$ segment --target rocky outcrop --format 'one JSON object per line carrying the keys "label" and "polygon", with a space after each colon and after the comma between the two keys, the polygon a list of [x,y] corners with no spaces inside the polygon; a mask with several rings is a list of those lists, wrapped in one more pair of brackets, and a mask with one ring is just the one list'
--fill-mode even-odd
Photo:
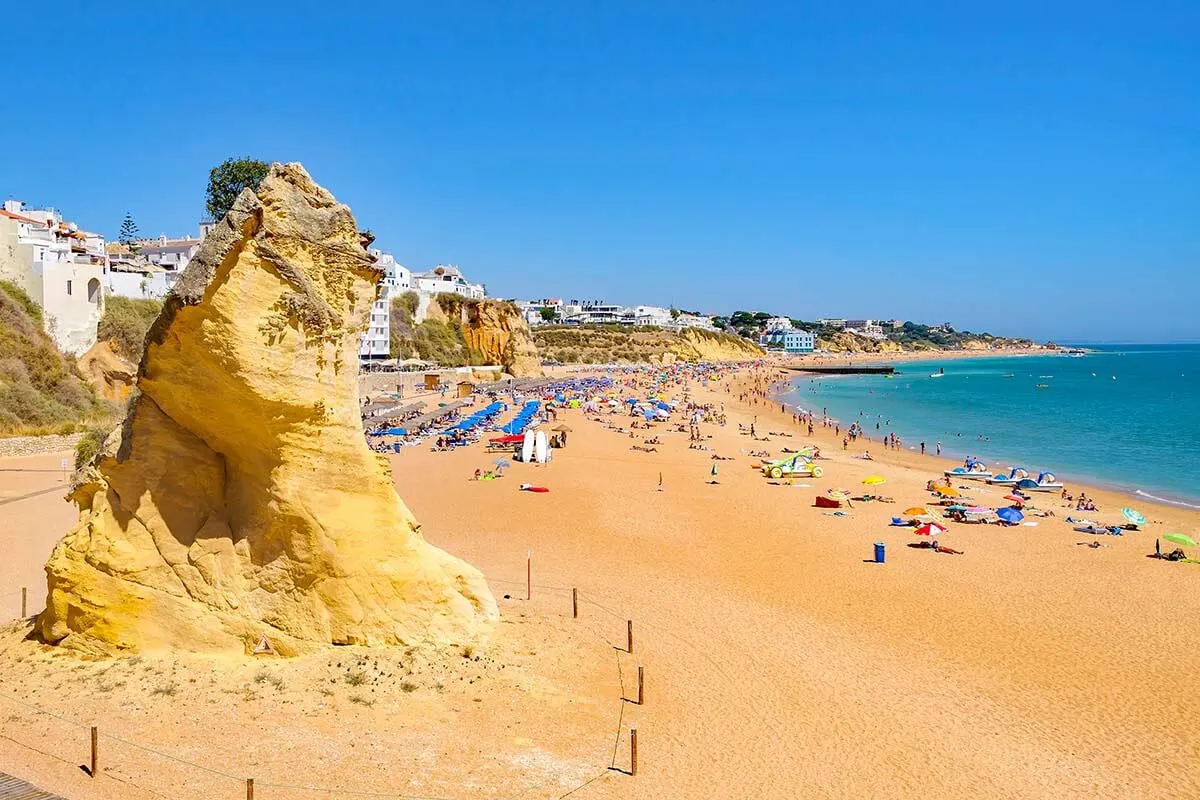
{"label": "rocky outcrop", "polygon": [[817,343],[817,348],[833,353],[889,353],[902,352],[906,349],[898,343],[888,339],[875,339],[848,332],[842,331],[835,334],[820,337]]}
{"label": "rocky outcrop", "polygon": [[72,495],[81,508],[81,522],[56,546],[47,564],[48,600],[36,627],[45,641],[95,651],[179,649],[206,652],[243,652],[264,637],[283,655],[331,644],[387,645],[468,643],[486,634],[497,615],[495,602],[480,572],[425,542],[414,519],[393,488],[387,461],[368,450],[360,426],[355,368],[358,344],[380,276],[363,246],[353,215],[298,165],[274,165],[256,194],[246,189],[188,266],[147,337],[135,396],[125,422],[82,476]]}
{"label": "rocky outcrop", "polygon": [[610,326],[592,327],[555,327],[535,328],[534,338],[540,352],[547,357],[566,363],[664,363],[664,358],[691,362],[708,361],[745,361],[761,358],[765,352],[752,342],[734,335],[690,328],[677,332],[660,329]]}
{"label": "rocky outcrop", "polygon": [[99,397],[118,403],[125,403],[132,393],[137,374],[137,366],[121,357],[112,343],[108,341],[99,341],[77,360],[77,368],[82,377],[93,387]]}
{"label": "rocky outcrop", "polygon": [[509,303],[486,300],[464,303],[462,307],[462,327],[463,335],[469,347],[481,353],[487,362],[502,365],[507,373],[515,377],[542,376],[541,359],[527,323],[517,310]]}
{"label": "rocky outcrop", "polygon": [[680,340],[690,347],[691,352],[683,352],[675,351],[677,355],[688,360],[715,361],[741,361],[758,359],[764,355],[764,350],[752,342],[742,337],[708,331],[697,328],[685,328],[679,334]]}

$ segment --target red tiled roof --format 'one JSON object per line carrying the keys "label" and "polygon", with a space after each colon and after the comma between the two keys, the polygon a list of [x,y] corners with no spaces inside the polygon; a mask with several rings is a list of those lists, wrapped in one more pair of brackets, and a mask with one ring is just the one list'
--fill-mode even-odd
{"label": "red tiled roof", "polygon": [[3,209],[0,209],[0,215],[9,218],[19,221],[28,223],[41,225],[42,223],[36,220],[13,213]]}

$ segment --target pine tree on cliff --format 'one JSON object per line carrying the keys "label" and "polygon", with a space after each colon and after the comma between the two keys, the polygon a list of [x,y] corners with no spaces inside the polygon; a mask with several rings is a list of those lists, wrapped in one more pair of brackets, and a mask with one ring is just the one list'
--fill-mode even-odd
{"label": "pine tree on cliff", "polygon": [[268,163],[250,158],[234,159],[230,158],[211,170],[206,195],[206,211],[212,220],[218,221],[225,216],[242,190],[247,187],[256,191],[264,177],[268,174],[270,167]]}
{"label": "pine tree on cliff", "polygon": [[128,211],[121,224],[118,236],[118,242],[127,247],[134,252],[138,250],[137,241],[139,238],[139,230],[137,225]]}

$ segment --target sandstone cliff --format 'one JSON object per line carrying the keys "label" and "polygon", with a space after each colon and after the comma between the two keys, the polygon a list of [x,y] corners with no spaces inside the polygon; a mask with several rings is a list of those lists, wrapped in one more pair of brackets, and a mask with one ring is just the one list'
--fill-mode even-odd
{"label": "sandstone cliff", "polygon": [[380,278],[363,246],[352,214],[298,165],[274,165],[256,194],[247,189],[199,249],[148,334],[135,397],[123,427],[114,433],[72,494],[81,507],[81,522],[56,546],[47,565],[48,600],[37,627],[44,640],[93,651],[180,649],[208,652],[242,652],[264,636],[284,655],[332,644],[461,643],[485,635],[498,610],[480,572],[423,541],[418,524],[394,490],[386,461],[368,450],[359,425],[355,362],[358,344]]}
{"label": "sandstone cliff", "polygon": [[542,376],[541,359],[527,323],[517,310],[508,303],[491,301],[479,301],[463,304],[461,315],[463,335],[468,345],[482,354],[486,362],[502,365],[507,373],[516,377]]}
{"label": "sandstone cliff", "polygon": [[844,331],[840,331],[826,336],[821,336],[817,342],[817,348],[833,353],[888,353],[901,352],[905,350],[899,343],[886,339],[879,340]]}
{"label": "sandstone cliff", "polygon": [[77,368],[82,376],[95,390],[99,397],[114,402],[125,403],[132,393],[137,373],[137,366],[120,356],[112,342],[100,340],[77,360]]}
{"label": "sandstone cliff", "polygon": [[676,332],[659,329],[610,326],[586,327],[553,326],[536,328],[533,335],[535,343],[543,355],[565,363],[605,363],[618,362],[641,363],[663,363],[664,356],[685,361],[746,361],[763,357],[764,351],[752,342],[737,336],[691,328]]}
{"label": "sandstone cliff", "polygon": [[509,302],[490,299],[476,300],[445,292],[427,301],[419,300],[415,312],[394,300],[391,311],[392,341],[393,355],[402,358],[416,356],[446,366],[470,366],[499,365],[508,374],[519,377],[542,375],[541,360],[528,327],[518,310]]}

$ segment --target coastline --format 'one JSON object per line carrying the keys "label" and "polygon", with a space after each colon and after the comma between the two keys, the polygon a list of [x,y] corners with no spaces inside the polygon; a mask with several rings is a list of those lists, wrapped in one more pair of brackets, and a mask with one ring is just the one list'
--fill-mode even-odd
{"label": "coastline", "polygon": [[[1192,524],[1200,524],[1200,504],[1193,503],[1190,498],[1178,498],[1162,497],[1146,492],[1140,488],[1112,484],[1094,476],[1085,476],[1080,480],[1071,480],[1067,485],[1071,495],[1083,491],[1094,497],[1102,495],[1111,496],[1110,506],[1120,503],[1118,507],[1139,503],[1152,504],[1155,508],[1175,510],[1196,515]],[[932,475],[962,465],[962,458],[972,454],[968,452],[961,453],[952,447],[944,448],[941,456],[931,453],[923,455],[906,445],[901,451],[883,447],[879,437],[871,438],[871,431],[854,446],[859,450],[869,450],[873,460],[883,463],[929,470]],[[778,380],[770,384],[765,397],[776,405],[776,414],[779,406],[800,411],[807,411],[803,407],[787,401],[783,394],[792,388],[791,381],[801,373],[781,373]],[[840,450],[841,442],[832,429],[824,429],[818,423],[814,430],[814,437]],[[835,380],[837,376],[814,376],[813,380]],[[790,411],[780,417],[790,423]],[[1019,355],[1033,355],[1036,353],[1022,353]]]}

